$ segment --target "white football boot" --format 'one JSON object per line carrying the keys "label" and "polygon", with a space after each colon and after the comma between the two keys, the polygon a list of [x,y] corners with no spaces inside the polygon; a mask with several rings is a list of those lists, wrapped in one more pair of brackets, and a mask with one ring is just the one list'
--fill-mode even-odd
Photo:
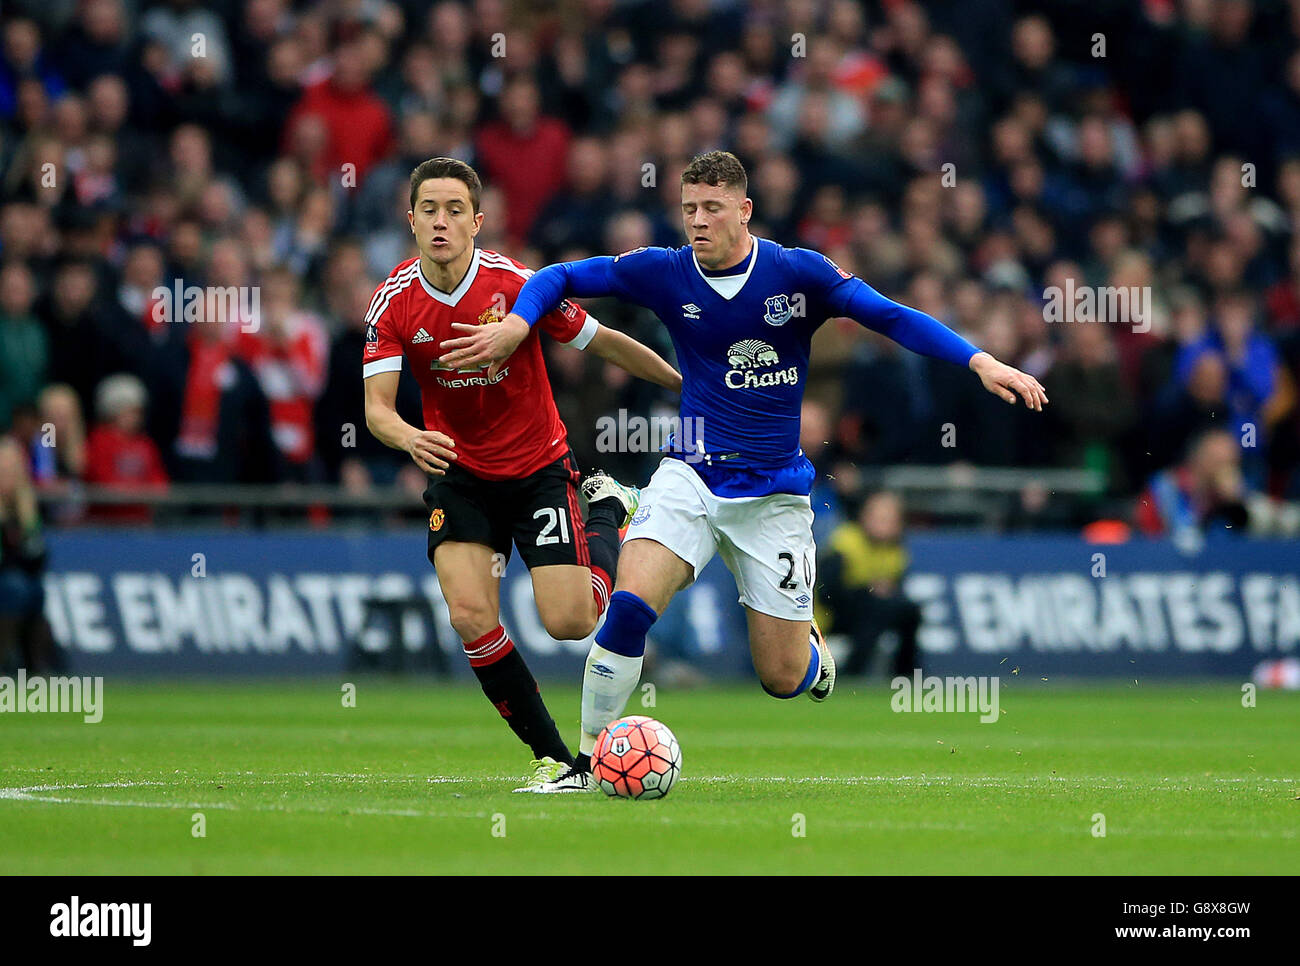
{"label": "white football boot", "polygon": [[570,767],[547,756],[540,759],[533,759],[530,764],[534,771],[532,776],[528,778],[524,786],[514,789],[515,792],[529,792],[534,791],[539,787],[558,778]]}
{"label": "white football boot", "polygon": [[820,659],[820,670],[818,679],[808,690],[809,698],[816,702],[821,702],[830,697],[834,687],[836,675],[836,668],[834,659],[817,624],[815,618],[811,622],[811,632],[815,639]]}
{"label": "white football boot", "polygon": [[610,497],[618,499],[626,514],[619,527],[620,531],[628,525],[639,504],[640,492],[639,488],[623,484],[602,470],[597,470],[585,479],[581,485],[583,493],[589,504]]}
{"label": "white football boot", "polygon": [[576,770],[570,766],[562,766],[565,770],[551,780],[537,784],[530,784],[514,791],[538,794],[553,794],[594,791],[597,786],[590,773]]}

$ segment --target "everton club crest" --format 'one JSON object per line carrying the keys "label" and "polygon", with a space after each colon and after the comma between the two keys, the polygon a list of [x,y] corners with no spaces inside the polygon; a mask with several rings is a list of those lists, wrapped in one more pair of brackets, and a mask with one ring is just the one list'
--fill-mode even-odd
{"label": "everton club crest", "polygon": [[766,298],[766,311],[764,317],[765,322],[773,326],[780,326],[786,323],[794,314],[787,295],[782,294]]}

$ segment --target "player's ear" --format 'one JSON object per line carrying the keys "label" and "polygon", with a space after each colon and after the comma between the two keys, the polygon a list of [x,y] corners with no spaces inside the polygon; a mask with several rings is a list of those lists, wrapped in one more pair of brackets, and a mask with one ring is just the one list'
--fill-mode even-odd
{"label": "player's ear", "polygon": [[413,234],[415,233],[414,222],[414,214],[413,209],[409,209],[407,213],[408,217],[408,223],[411,230]]}
{"label": "player's ear", "polygon": [[479,232],[484,219],[484,213],[480,211],[475,214],[473,221],[474,226],[471,235],[476,236]]}
{"label": "player's ear", "polygon": [[752,216],[753,206],[753,202],[751,198],[747,197],[741,202],[740,209],[740,220],[742,224],[746,224]]}

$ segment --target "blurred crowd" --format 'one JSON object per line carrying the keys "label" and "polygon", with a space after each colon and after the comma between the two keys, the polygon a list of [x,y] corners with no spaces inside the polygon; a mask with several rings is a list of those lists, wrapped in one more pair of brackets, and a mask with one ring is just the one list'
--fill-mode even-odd
{"label": "blurred crowd", "polygon": [[[561,0],[512,4],[506,0],[8,0],[0,27],[0,429],[23,447],[37,489],[91,483],[144,488],[183,483],[340,483],[355,493],[395,485],[423,489],[418,470],[365,432],[360,371],[366,308],[376,285],[414,249],[406,221],[410,169],[432,155],[469,160],[484,179],[482,245],[534,265],[681,241],[678,173],[693,154],[721,146],[747,164],[756,235],[819,249],[884,293],[928,312],[1046,385],[1052,402],[1044,416],[1006,407],[963,374],[914,356],[844,319],[823,325],[814,344],[804,445],[830,484],[818,511],[853,502],[854,470],[900,463],[1093,468],[1136,525],[1153,534],[1252,494],[1300,497],[1300,0],[1093,0],[1087,4],[968,0]],[[580,462],[645,480],[653,455],[596,452],[596,420],[616,413],[671,413],[676,401],[583,354],[548,346],[552,383]],[[159,292],[180,285],[259,291],[258,328],[159,311]],[[1048,292],[1086,288],[1147,292],[1117,318],[1084,308],[1049,322]],[[672,356],[660,325],[637,307],[591,302],[592,313]],[[1028,523],[1087,523],[1088,505],[1051,520],[1028,488],[1021,514]],[[420,422],[417,390],[404,380],[400,402],[408,421]]]}

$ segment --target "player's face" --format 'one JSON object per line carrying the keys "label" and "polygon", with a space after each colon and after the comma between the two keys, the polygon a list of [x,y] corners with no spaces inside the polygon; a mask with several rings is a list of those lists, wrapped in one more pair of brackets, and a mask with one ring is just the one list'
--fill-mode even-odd
{"label": "player's face", "polygon": [[422,182],[418,190],[415,208],[408,212],[408,218],[422,256],[438,264],[454,262],[465,254],[482,224],[483,214],[474,212],[467,185],[455,178],[430,178]]}
{"label": "player's face", "polygon": [[731,267],[745,252],[746,226],[752,212],[752,201],[744,196],[740,189],[702,184],[683,184],[682,189],[682,215],[685,234],[700,264],[706,268],[717,269]]}

